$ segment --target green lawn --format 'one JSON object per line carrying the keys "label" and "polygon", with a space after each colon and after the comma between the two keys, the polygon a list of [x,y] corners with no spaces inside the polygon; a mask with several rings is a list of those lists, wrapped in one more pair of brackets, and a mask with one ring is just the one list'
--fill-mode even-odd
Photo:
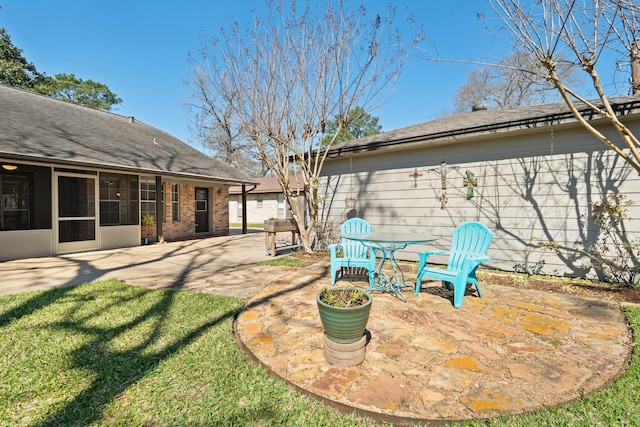
{"label": "green lawn", "polygon": [[145,290],[113,280],[76,287],[0,298],[0,425],[93,425],[108,424],[131,425],[343,425],[348,426],[365,424],[362,420],[341,413],[319,402],[297,393],[253,363],[238,347],[232,336],[232,319],[244,303],[238,299],[191,292]]}
{"label": "green lawn", "polygon": [[305,259],[288,256],[284,256],[273,259],[274,260],[269,260],[258,262],[259,265],[276,266],[304,267],[309,265],[314,261],[305,260]]}
{"label": "green lawn", "polygon": [[[372,421],[341,413],[320,402],[302,395],[270,376],[239,349],[232,335],[232,319],[244,303],[238,299],[191,292],[147,290],[112,280],[50,291],[0,297],[0,425],[223,425],[353,426],[374,425]],[[564,426],[571,425],[640,425],[640,360],[636,350],[630,369],[613,385],[576,403],[560,408],[522,416],[465,424],[470,425]],[[640,307],[627,311],[637,339],[640,328]]]}
{"label": "green lawn", "polygon": [[[264,228],[264,223],[247,223],[247,227],[250,228]],[[230,222],[229,225],[232,228],[240,228],[242,227],[242,223],[240,222]]]}

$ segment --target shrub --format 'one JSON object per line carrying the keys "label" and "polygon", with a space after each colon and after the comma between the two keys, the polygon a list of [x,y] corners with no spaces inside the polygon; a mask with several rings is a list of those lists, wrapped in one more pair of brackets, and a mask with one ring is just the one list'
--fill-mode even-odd
{"label": "shrub", "polygon": [[330,244],[336,243],[340,241],[340,236],[339,223],[335,223],[330,220],[325,220],[327,221],[318,222],[313,226],[311,238],[311,244],[312,250],[326,252]]}
{"label": "shrub", "polygon": [[602,202],[592,202],[592,216],[597,228],[597,240],[592,242],[576,242],[577,249],[588,258],[590,266],[603,275],[604,279],[627,285],[637,284],[640,279],[640,265],[638,261],[640,254],[640,243],[636,240],[632,242],[627,239],[623,222],[633,220],[628,215],[628,207],[634,203],[620,193],[612,193]]}
{"label": "shrub", "polygon": [[357,289],[343,288],[334,288],[330,289],[325,287],[321,290],[320,300],[326,304],[335,307],[344,307],[342,308],[360,306],[366,303],[368,300],[367,296],[361,291]]}

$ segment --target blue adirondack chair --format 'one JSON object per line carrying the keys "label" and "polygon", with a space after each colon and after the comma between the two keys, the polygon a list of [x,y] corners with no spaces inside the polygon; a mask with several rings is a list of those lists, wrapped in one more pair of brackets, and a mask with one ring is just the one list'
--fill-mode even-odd
{"label": "blue adirondack chair", "polygon": [[[451,283],[454,289],[454,307],[460,309],[468,282],[475,285],[479,297],[482,297],[478,281],[476,277],[476,269],[483,262],[491,260],[486,254],[494,234],[485,226],[478,222],[467,222],[457,227],[452,233],[452,245],[450,251],[435,251],[419,253],[418,275],[416,281],[415,297],[419,295],[422,279],[427,278],[443,281],[447,289],[451,289]],[[449,254],[447,269],[434,268],[427,265],[427,257],[438,254]]]}
{"label": "blue adirondack chair", "polygon": [[[360,242],[342,238],[340,243],[329,245],[331,264],[331,284],[334,285],[337,277],[338,267],[341,271],[345,268],[361,268],[367,270],[369,279],[370,286],[373,285],[375,269],[375,251]],[[340,227],[341,234],[354,233],[364,233],[371,232],[372,226],[364,220],[359,218],[352,218],[343,223]],[[341,249],[341,254],[338,253],[338,249]]]}

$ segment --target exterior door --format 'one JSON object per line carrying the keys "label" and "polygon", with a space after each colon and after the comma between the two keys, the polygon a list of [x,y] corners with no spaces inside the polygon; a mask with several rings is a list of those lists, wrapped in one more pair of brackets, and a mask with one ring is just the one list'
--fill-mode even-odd
{"label": "exterior door", "polygon": [[55,173],[55,191],[57,195],[55,202],[56,232],[56,252],[60,253],[81,250],[90,250],[98,248],[97,235],[97,219],[96,215],[97,197],[97,176],[62,173]]}
{"label": "exterior door", "polygon": [[208,188],[195,187],[195,218],[196,224],[195,233],[204,233],[209,232],[209,193]]}

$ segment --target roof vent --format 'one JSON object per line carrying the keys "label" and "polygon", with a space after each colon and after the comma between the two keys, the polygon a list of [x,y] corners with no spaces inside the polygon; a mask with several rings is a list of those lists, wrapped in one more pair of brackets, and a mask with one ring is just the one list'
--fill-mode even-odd
{"label": "roof vent", "polygon": [[486,103],[479,103],[474,105],[473,104],[472,111],[486,111],[488,108]]}
{"label": "roof vent", "polygon": [[135,119],[134,116],[130,116],[129,119],[131,124],[135,123]]}

